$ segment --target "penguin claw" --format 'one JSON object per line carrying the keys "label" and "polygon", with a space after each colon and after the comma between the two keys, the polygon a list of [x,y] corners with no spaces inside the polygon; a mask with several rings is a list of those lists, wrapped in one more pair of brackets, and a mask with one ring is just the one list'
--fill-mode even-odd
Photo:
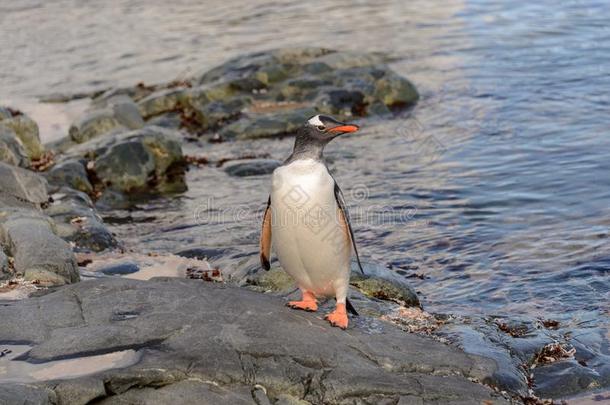
{"label": "penguin claw", "polygon": [[332,312],[328,314],[324,317],[331,325],[331,326],[338,327],[344,330],[348,327],[348,318],[347,313],[345,308],[345,304],[337,304],[337,308]]}

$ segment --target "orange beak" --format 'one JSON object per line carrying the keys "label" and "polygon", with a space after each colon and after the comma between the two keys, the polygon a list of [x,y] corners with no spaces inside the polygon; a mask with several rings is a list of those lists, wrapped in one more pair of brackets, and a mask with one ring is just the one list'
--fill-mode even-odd
{"label": "orange beak", "polygon": [[348,124],[344,125],[343,125],[332,128],[329,129],[328,132],[335,133],[350,133],[355,132],[359,130],[359,128],[357,125]]}

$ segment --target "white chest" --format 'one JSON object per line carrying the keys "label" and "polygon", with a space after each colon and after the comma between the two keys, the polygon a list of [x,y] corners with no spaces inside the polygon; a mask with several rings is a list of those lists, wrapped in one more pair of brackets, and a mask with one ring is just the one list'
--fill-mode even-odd
{"label": "white chest", "polygon": [[272,178],[272,205],[278,209],[306,209],[314,207],[329,208],[335,205],[334,192],[334,181],[323,164],[314,160],[306,159],[308,160],[298,160],[288,165],[280,167],[274,171]]}

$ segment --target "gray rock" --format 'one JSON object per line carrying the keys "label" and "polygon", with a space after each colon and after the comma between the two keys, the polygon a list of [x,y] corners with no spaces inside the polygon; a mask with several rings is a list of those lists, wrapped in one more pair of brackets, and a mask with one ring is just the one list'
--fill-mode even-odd
{"label": "gray rock", "polygon": [[0,128],[4,127],[13,130],[16,135],[20,140],[29,158],[33,160],[39,159],[45,150],[40,141],[38,124],[25,114],[18,114],[8,118],[0,119]]}
{"label": "gray rock", "polygon": [[533,378],[535,382],[534,389],[537,395],[543,398],[564,398],[576,394],[585,390],[590,390],[602,387],[610,383],[610,381],[603,381],[598,374],[592,370],[577,363],[573,360],[571,361],[560,361],[546,365],[537,367],[533,371]]}
{"label": "gray rock", "polygon": [[335,70],[378,65],[382,64],[384,61],[380,55],[351,51],[344,51],[340,52],[330,52],[320,56],[315,59],[315,62],[323,64]]}
{"label": "gray rock", "polygon": [[7,258],[6,254],[3,252],[1,244],[0,247],[0,280],[3,280],[8,279],[12,277],[12,273],[10,270],[8,256]]}
{"label": "gray rock", "polygon": [[305,118],[315,115],[316,110],[309,108],[301,108],[295,110],[280,112],[271,115],[267,114],[254,114],[242,118],[222,128],[220,132],[221,137],[225,139],[252,139],[283,136],[293,134],[302,124]]}
{"label": "gray rock", "polygon": [[[467,319],[457,319],[449,321],[435,332],[440,336],[457,345],[467,352],[494,359],[498,365],[498,370],[492,376],[490,383],[507,388],[511,391],[527,396],[528,386],[527,375],[532,375],[534,394],[542,398],[563,398],[588,390],[610,385],[610,359],[605,348],[607,340],[601,331],[593,331],[589,328],[577,329],[560,326],[557,330],[547,328],[538,320],[520,316],[507,317],[471,317]],[[558,343],[567,349],[573,347],[576,351],[573,358],[558,358],[552,363],[539,363],[539,356],[545,346]],[[530,366],[536,363],[536,368],[524,369],[523,365]]]}
{"label": "gray rock", "polygon": [[183,128],[196,133],[220,128],[222,137],[230,139],[268,137],[290,135],[305,117],[321,112],[344,117],[391,114],[390,108],[405,107],[417,101],[418,95],[413,85],[383,64],[384,60],[379,55],[353,52],[342,52],[321,48],[287,48],[244,55],[234,58],[202,75],[192,83],[170,83],[164,86],[153,86],[140,93],[144,97],[136,96],[137,91],[118,91],[102,96],[100,106],[117,96],[136,99],[141,115],[154,124],[172,128]]}
{"label": "gray rock", "polygon": [[179,110],[190,105],[192,97],[191,89],[179,88],[172,88],[159,90],[153,93],[139,101],[138,104],[141,115],[146,118],[152,117],[160,114]]}
{"label": "gray rock", "polygon": [[128,87],[116,88],[110,89],[106,91],[101,94],[96,95],[93,99],[93,103],[95,104],[104,106],[108,99],[112,99],[118,96],[124,96],[128,97],[136,102],[151,94],[156,90],[156,86],[149,86],[142,83],[138,83],[137,85]]}
{"label": "gray rock", "polygon": [[195,247],[191,247],[180,250],[175,253],[175,255],[188,258],[192,258],[200,260],[212,260],[233,254],[235,253],[235,249],[230,247],[225,248],[221,247],[216,248],[214,247],[204,247],[199,246]]}
{"label": "gray rock", "polygon": [[331,89],[326,89],[317,97],[316,102],[317,107],[320,112],[325,114],[345,117],[362,115],[360,114],[366,107],[365,96],[360,90],[349,90],[333,88]]}
{"label": "gray rock", "polygon": [[72,139],[69,135],[46,144],[47,149],[54,151],[57,155],[67,152],[71,148],[77,145]]}
{"label": "gray rock", "polygon": [[79,281],[78,267],[70,245],[56,235],[53,231],[53,222],[47,217],[34,211],[16,211],[1,220],[0,229],[7,246],[9,252],[14,259],[14,268],[16,273],[23,274],[25,279],[31,281],[38,280],[43,285],[60,285]]}
{"label": "gray rock", "polygon": [[77,143],[83,143],[99,136],[121,129],[126,129],[116,117],[112,108],[108,107],[107,108],[90,111],[87,112],[82,116],[70,127],[69,132],[70,138]]}
{"label": "gray rock", "polygon": [[505,342],[506,337],[500,335],[495,327],[484,324],[474,326],[455,321],[442,326],[436,333],[464,350],[468,353],[470,353],[494,359],[498,367],[496,371],[483,382],[485,382],[524,396],[528,396],[528,386],[526,376],[520,366],[521,361],[513,360]]}
{"label": "gray rock", "polygon": [[55,392],[51,388],[39,387],[29,384],[0,384],[0,405],[14,405],[18,404],[31,405],[40,405],[55,404],[57,399]]}
{"label": "gray rock", "polygon": [[118,403],[133,404],[164,405],[177,402],[186,405],[215,404],[253,405],[253,399],[248,387],[244,386],[240,387],[232,387],[228,389],[210,382],[185,379],[165,386],[155,387],[133,388],[116,396],[109,397],[99,403],[105,405],[109,405]]}
{"label": "gray rock", "polygon": [[53,389],[53,391],[56,396],[58,405],[85,405],[90,403],[96,399],[105,397],[107,394],[102,380],[82,378],[76,381],[72,380],[63,381],[57,384]]}
{"label": "gray rock", "polygon": [[[342,52],[321,48],[289,48],[238,56],[200,76],[199,83],[208,86],[219,86],[223,84],[233,91],[225,91],[219,99],[226,99],[240,94],[252,97],[255,103],[284,102],[295,103],[294,109],[309,107],[319,112],[331,114],[346,118],[355,116],[381,115],[390,113],[390,108],[401,108],[415,103],[419,96],[414,86],[406,79],[400,76],[384,65],[384,60],[379,55],[355,52]],[[269,111],[266,118],[273,121],[278,112]],[[275,127],[270,127],[270,136],[281,134]]]}
{"label": "gray rock", "polygon": [[232,176],[241,177],[271,174],[275,169],[281,165],[281,162],[273,159],[249,159],[247,160],[242,160],[230,161],[223,166],[226,173]]}
{"label": "gray rock", "polygon": [[49,198],[47,192],[47,181],[41,176],[31,171],[23,169],[0,162],[0,205],[16,206],[21,207],[23,206],[38,207],[47,202]]}
{"label": "gray rock", "polygon": [[113,95],[115,96],[105,97],[97,100],[93,103],[99,108],[108,108],[112,111],[114,116],[119,123],[126,128],[133,130],[143,127],[145,123],[142,117],[137,104],[127,95]]}
{"label": "gray rock", "polygon": [[280,101],[302,101],[314,99],[318,93],[318,89],[323,87],[330,86],[334,83],[331,80],[316,78],[305,76],[306,77],[288,80],[280,85],[277,86],[275,98]]}
{"label": "gray rock", "polygon": [[224,139],[243,139],[292,135],[304,118],[317,113],[332,114],[344,119],[374,115],[392,115],[393,110],[414,104],[420,95],[412,84],[385,65],[386,60],[379,55],[359,52],[340,52],[328,49],[311,47],[297,48],[292,47],[238,56],[196,77],[182,82],[175,81],[164,85],[146,86],[142,84],[129,88],[110,90],[94,99],[95,110],[84,115],[70,130],[71,140],[81,143],[100,135],[125,128],[134,129],[142,126],[144,122],[169,128],[181,128],[201,136],[202,132],[219,130]]}
{"label": "gray rock", "polygon": [[0,121],[4,119],[10,118],[12,117],[12,113],[10,112],[8,108],[0,106]]}
{"label": "gray rock", "polygon": [[83,157],[94,162],[93,170],[101,183],[107,188],[126,193],[132,193],[141,192],[152,193],[168,190],[184,190],[185,186],[183,176],[184,172],[183,163],[184,159],[178,136],[175,132],[164,128],[153,126],[147,126],[141,129],[95,139],[71,149],[69,153],[75,157]]}
{"label": "gray rock", "polygon": [[422,307],[416,293],[404,277],[389,269],[379,264],[364,262],[363,265],[364,275],[360,270],[355,262],[352,262],[350,281],[351,284],[370,297],[386,300],[392,300],[402,303],[407,306],[413,306]]}
{"label": "gray rock", "polygon": [[130,262],[123,262],[125,263],[120,263],[108,266],[101,269],[100,272],[106,275],[125,275],[134,273],[139,271],[140,269],[136,263]]}
{"label": "gray rock", "polygon": [[157,115],[149,119],[147,122],[148,125],[152,125],[170,129],[178,129],[182,127],[182,119],[180,113],[174,112],[162,113],[164,114]]}
{"label": "gray rock", "polygon": [[16,135],[13,130],[4,126],[0,126],[0,162],[4,162],[10,165],[25,167],[29,167],[30,163],[30,160],[21,142]]}
{"label": "gray rock", "polygon": [[82,159],[68,159],[52,167],[45,175],[49,183],[56,186],[67,186],[80,191],[90,194],[93,192],[93,187],[89,180],[85,167],[86,161]]}
{"label": "gray rock", "polygon": [[155,166],[154,157],[149,152],[143,143],[138,139],[131,139],[110,146],[108,150],[95,161],[95,171],[100,179],[108,186],[128,192],[144,189],[155,170]]}
{"label": "gray rock", "polygon": [[384,76],[379,79],[375,84],[376,88],[375,97],[388,107],[405,106],[411,104],[413,101],[418,99],[419,95],[413,84],[406,79],[392,72],[386,72]]}
{"label": "gray rock", "polygon": [[197,120],[201,128],[204,129],[216,128],[234,119],[239,116],[244,108],[249,104],[250,100],[243,97],[237,97],[239,98],[230,99],[226,101],[215,101],[206,103],[202,106],[195,104],[193,107],[197,116]]}
{"label": "gray rock", "polygon": [[[294,311],[284,306],[282,299],[222,285],[166,278],[143,281],[113,278],[86,281],[59,289],[51,294],[0,306],[0,319],[4,320],[0,333],[0,341],[29,341],[34,346],[24,359],[33,362],[98,353],[107,353],[127,348],[140,349],[142,358],[137,364],[88,376],[88,387],[92,387],[91,379],[103,382],[107,397],[97,397],[98,401],[133,403],[141,397],[144,403],[190,402],[229,403],[253,402],[252,392],[261,390],[273,402],[290,396],[313,403],[377,403],[381,400],[404,401],[416,399],[424,403],[509,403],[492,389],[471,380],[484,380],[496,370],[496,363],[482,357],[467,354],[427,337],[405,333],[384,322],[364,319],[346,332],[332,327],[318,315]],[[38,388],[54,389],[59,381],[38,383]],[[127,312],[135,316],[119,318],[113,315]],[[4,392],[14,386],[4,385]]]}
{"label": "gray rock", "polygon": [[574,329],[572,325],[566,325],[562,331],[565,335],[570,345],[576,349],[575,360],[581,365],[585,366],[596,374],[596,379],[600,386],[610,387],[610,354],[607,349],[608,347],[608,339],[603,330],[598,330],[593,333],[591,329],[584,323],[582,328]]}
{"label": "gray rock", "polygon": [[308,401],[303,400],[293,396],[285,394],[280,394],[278,397],[277,402],[276,400],[275,405],[309,405],[312,404]]}
{"label": "gray rock", "polygon": [[[199,135],[206,131],[218,130],[224,139],[243,139],[292,135],[304,118],[317,113],[332,114],[344,119],[374,115],[391,115],[393,110],[414,104],[419,96],[414,86],[385,65],[385,61],[380,55],[360,52],[340,52],[323,48],[304,48],[287,48],[238,56],[192,80],[153,86],[138,85],[132,88],[112,90],[95,99],[95,105],[107,113],[74,126],[73,139],[88,139],[100,132],[106,132],[120,123],[129,128],[142,124],[133,110],[133,99],[137,102],[140,115],[149,123],[169,128],[181,128]],[[113,100],[128,100],[120,107],[129,109],[129,120],[121,120],[119,113],[112,114],[111,108]],[[93,135],[80,136],[90,122]]]}
{"label": "gray rock", "polygon": [[[239,95],[239,90],[229,81],[219,81],[221,82],[207,83],[193,89],[190,94],[193,95],[191,104],[196,107],[199,107],[203,105],[207,102],[222,101],[227,101],[234,97]],[[251,95],[249,91],[247,95]]]}
{"label": "gray rock", "polygon": [[[553,332],[541,327],[537,320],[516,317],[509,319],[494,317],[471,317],[467,319],[453,319],[447,322],[438,329],[435,334],[458,346],[467,352],[494,359],[499,369],[490,376],[489,383],[519,394],[523,396],[528,396],[528,370],[523,368],[523,365],[531,365],[544,346],[557,341]],[[573,374],[567,373],[563,376],[565,370],[558,368],[547,369],[540,365],[534,369],[535,391],[536,395],[543,397],[548,397],[549,390],[557,388],[555,384],[565,384],[565,392],[577,392],[572,390],[582,390],[587,384],[580,386],[577,382],[580,376],[593,375],[599,376],[592,380],[598,383],[602,381],[600,369],[595,369],[595,362],[591,362],[591,368],[575,368]],[[571,380],[567,375],[574,376]]]}
{"label": "gray rock", "polygon": [[70,188],[59,188],[56,193],[52,195],[54,201],[45,210],[45,214],[49,215],[54,221],[57,235],[69,242],[73,243],[75,251],[88,251],[100,252],[109,249],[116,248],[119,244],[115,237],[106,226],[100,216],[98,215],[92,202],[88,195]]}
{"label": "gray rock", "polygon": [[133,206],[133,201],[124,193],[116,190],[110,189],[105,189],[102,193],[98,199],[95,204],[96,208],[101,210],[122,209],[128,209]]}

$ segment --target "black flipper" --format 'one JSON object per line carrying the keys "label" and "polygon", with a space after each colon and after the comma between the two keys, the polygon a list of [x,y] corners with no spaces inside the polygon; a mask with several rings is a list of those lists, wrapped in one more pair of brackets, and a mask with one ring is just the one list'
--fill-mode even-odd
{"label": "black flipper", "polygon": [[364,274],[363,268],[360,260],[355,240],[353,231],[351,225],[349,215],[343,196],[342,192],[336,181],[335,182],[334,193],[337,204],[339,208],[342,212],[346,221],[355,255],[357,260],[357,263],[362,274]]}
{"label": "black flipper", "polygon": [[267,272],[270,268],[270,264],[271,232],[271,212],[270,207],[271,201],[269,197],[264,215],[263,220],[259,244],[260,258],[261,265]]}
{"label": "black flipper", "polygon": [[356,310],[351,303],[349,299],[346,298],[346,308],[348,312],[356,316],[359,316],[358,312]]}

